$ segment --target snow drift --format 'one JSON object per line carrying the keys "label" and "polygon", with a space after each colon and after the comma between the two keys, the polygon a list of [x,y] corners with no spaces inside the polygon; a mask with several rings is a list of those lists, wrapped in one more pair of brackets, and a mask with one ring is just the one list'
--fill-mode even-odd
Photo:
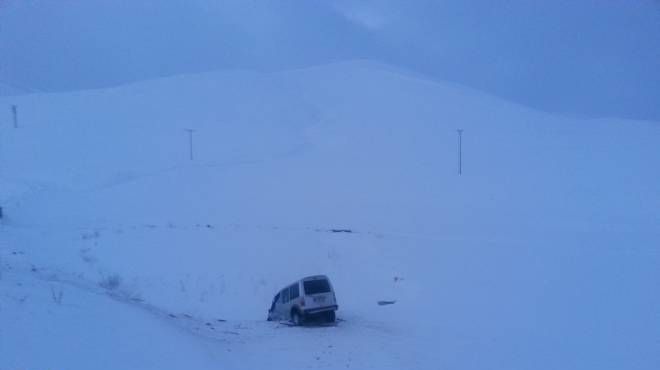
{"label": "snow drift", "polygon": [[[12,129],[8,110],[0,118],[0,201],[6,214],[0,227],[0,368],[98,368],[97,358],[107,368],[257,368],[261,367],[471,369],[496,368],[622,368],[655,369],[660,364],[658,298],[660,279],[659,231],[660,129],[656,123],[613,120],[580,120],[541,113],[455,85],[431,83],[386,66],[364,61],[274,73],[235,71],[173,77],[104,90],[0,98],[0,104],[19,106],[19,129]],[[338,327],[301,329],[263,322],[272,294],[292,280],[311,274],[328,274],[334,283],[340,307]],[[463,129],[463,175],[457,176],[457,128]],[[193,129],[194,160],[189,160],[187,128]],[[378,306],[380,300],[396,300],[394,305]],[[335,228],[350,229],[352,233],[333,233]]]}

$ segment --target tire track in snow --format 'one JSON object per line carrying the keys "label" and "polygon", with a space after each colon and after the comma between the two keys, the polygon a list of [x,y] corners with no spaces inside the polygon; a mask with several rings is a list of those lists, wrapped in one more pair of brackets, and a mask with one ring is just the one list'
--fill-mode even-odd
{"label": "tire track in snow", "polygon": [[[219,318],[202,318],[183,312],[176,313],[155,305],[120,289],[107,289],[92,281],[85,279],[78,275],[74,275],[60,271],[50,271],[44,268],[37,269],[33,266],[29,268],[16,269],[6,261],[0,268],[2,273],[36,280],[50,284],[61,284],[89,294],[107,297],[113,301],[132,307],[148,314],[153,317],[186,333],[205,340],[227,344],[233,344],[237,342],[244,344],[264,336],[263,333],[253,333],[255,329],[265,328],[274,330],[291,326],[287,323],[282,322],[240,321],[230,321]],[[344,322],[340,318],[338,322]]]}
{"label": "tire track in snow", "polygon": [[81,277],[58,271],[50,271],[33,267],[17,270],[5,262],[1,268],[3,274],[11,274],[38,280],[47,283],[64,285],[86,293],[106,297],[116,302],[127,305],[150,315],[191,335],[216,342],[231,343],[240,333],[230,328],[222,328],[232,324],[222,319],[205,319],[185,313],[175,313],[157,306],[123,291],[103,288],[98,283],[92,282]]}

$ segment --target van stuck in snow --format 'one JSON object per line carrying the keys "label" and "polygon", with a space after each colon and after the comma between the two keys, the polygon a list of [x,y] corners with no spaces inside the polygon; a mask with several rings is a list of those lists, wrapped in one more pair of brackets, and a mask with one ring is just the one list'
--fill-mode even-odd
{"label": "van stuck in snow", "polygon": [[300,325],[312,321],[335,322],[336,317],[335,312],[338,308],[336,297],[329,279],[326,276],[320,275],[303,278],[284,288],[274,296],[267,318],[268,321],[283,320],[289,320],[295,325]]}

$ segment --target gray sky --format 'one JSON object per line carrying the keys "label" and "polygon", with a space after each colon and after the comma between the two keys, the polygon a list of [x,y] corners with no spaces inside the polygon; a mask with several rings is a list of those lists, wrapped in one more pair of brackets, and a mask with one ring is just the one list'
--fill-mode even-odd
{"label": "gray sky", "polygon": [[545,110],[592,117],[613,116],[660,120],[660,2],[653,0],[555,0],[551,1],[509,0],[494,1],[478,0],[307,1],[207,0],[0,0],[0,95],[3,82],[25,89],[61,91],[101,87],[168,75],[228,68],[252,68],[262,70],[277,70],[352,59],[372,59],[416,72],[434,80],[458,82],[524,104]]}

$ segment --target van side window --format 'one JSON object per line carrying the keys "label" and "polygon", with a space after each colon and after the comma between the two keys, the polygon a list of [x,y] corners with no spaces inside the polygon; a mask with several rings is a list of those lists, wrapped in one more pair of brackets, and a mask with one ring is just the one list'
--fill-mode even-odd
{"label": "van side window", "polygon": [[289,287],[289,291],[290,299],[292,300],[299,297],[299,285],[297,282]]}
{"label": "van side window", "polygon": [[281,294],[282,298],[282,302],[285,303],[289,302],[289,289],[283,289],[282,293]]}
{"label": "van side window", "polygon": [[277,303],[280,298],[280,293],[278,293],[273,299],[272,304],[270,310],[271,311],[273,311],[275,308],[276,303]]}

